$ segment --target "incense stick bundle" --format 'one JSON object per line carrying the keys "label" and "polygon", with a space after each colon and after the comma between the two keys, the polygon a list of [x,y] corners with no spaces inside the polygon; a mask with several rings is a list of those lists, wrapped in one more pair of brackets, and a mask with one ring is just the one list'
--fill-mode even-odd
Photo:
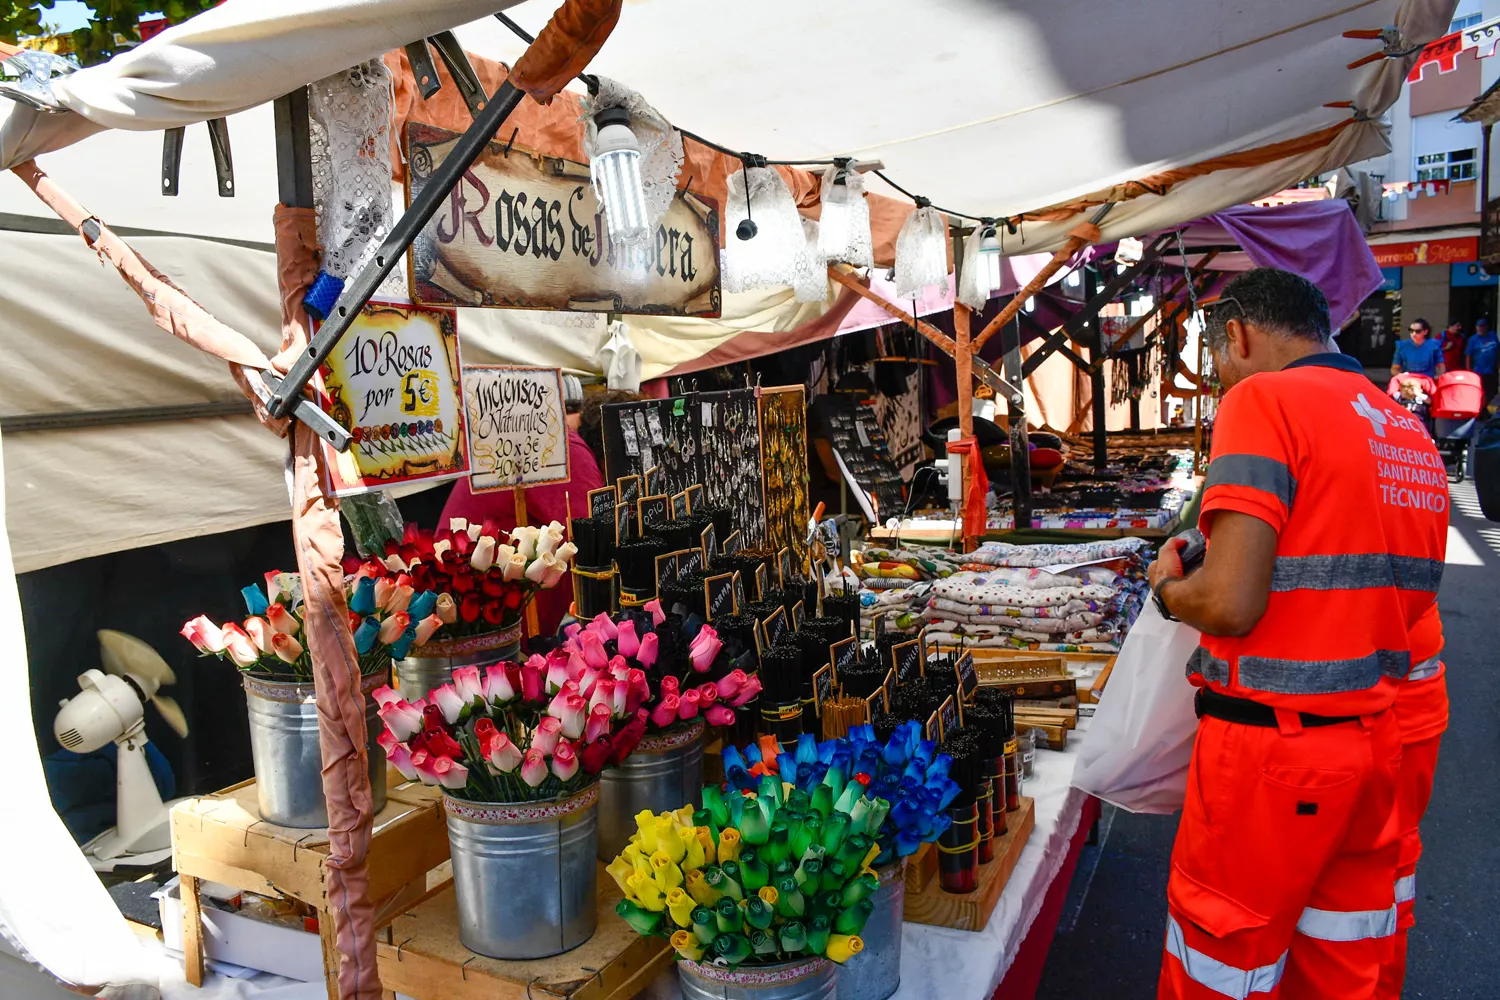
{"label": "incense stick bundle", "polygon": [[656,572],[655,557],[668,551],[659,539],[648,537],[623,541],[616,547],[615,559],[619,567],[622,588],[649,599],[656,595]]}
{"label": "incense stick bundle", "polygon": [[823,606],[824,616],[841,619],[846,622],[846,631],[851,626],[857,629],[859,624],[860,606],[858,594],[825,594],[823,600]]}
{"label": "incense stick bundle", "polygon": [[686,615],[695,615],[706,622],[708,614],[706,599],[703,584],[706,574],[694,573],[684,575],[675,581],[661,580],[659,596],[664,608],[679,609]]}
{"label": "incense stick bundle", "polygon": [[982,777],[980,751],[974,734],[962,729],[941,744],[939,750],[952,758],[949,777],[959,785],[960,791],[947,810],[953,823],[938,840],[939,879],[942,890],[952,893],[972,892],[978,885],[978,849],[980,840],[977,798]]}
{"label": "incense stick bundle", "polygon": [[760,675],[762,683],[759,717],[760,733],[773,736],[785,743],[795,741],[803,729],[802,684],[802,654],[796,646],[788,643],[772,647],[763,654]]}
{"label": "incense stick bundle", "polygon": [[879,688],[888,671],[881,668],[875,660],[860,660],[848,665],[838,673],[838,680],[845,694],[862,700],[867,698]]}
{"label": "incense stick bundle", "polygon": [[863,698],[850,697],[846,694],[822,703],[821,710],[820,726],[823,739],[834,739],[846,737],[853,726],[861,725],[865,722],[866,704]]}
{"label": "incense stick bundle", "polygon": [[597,569],[610,566],[614,559],[615,547],[615,529],[613,516],[575,518],[572,522],[573,539],[578,551],[574,560],[576,565]]}
{"label": "incense stick bundle", "polygon": [[708,506],[703,509],[703,514],[707,516],[715,528],[716,536],[721,543],[734,530],[732,510],[726,506]]}
{"label": "incense stick bundle", "polygon": [[616,572],[612,564],[598,571],[580,565],[573,565],[572,571],[575,616],[586,621],[602,613],[609,614],[615,611],[615,594]]}

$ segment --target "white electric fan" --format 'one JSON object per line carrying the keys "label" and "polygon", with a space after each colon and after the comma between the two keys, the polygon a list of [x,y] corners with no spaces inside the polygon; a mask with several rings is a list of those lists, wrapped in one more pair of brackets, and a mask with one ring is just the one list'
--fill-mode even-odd
{"label": "white electric fan", "polygon": [[184,714],[175,700],[157,693],[161,687],[176,683],[173,671],[152,647],[136,637],[114,630],[98,631],[103,670],[89,669],[78,677],[81,694],[63,701],[54,722],[54,733],[61,746],[79,754],[94,752],[113,740],[117,746],[117,825],[82,846],[96,870],[109,870],[120,864],[150,865],[166,858],[171,852],[168,807],[161,798],[147,763],[144,706],[150,700],[170,728],[183,737],[189,733]]}

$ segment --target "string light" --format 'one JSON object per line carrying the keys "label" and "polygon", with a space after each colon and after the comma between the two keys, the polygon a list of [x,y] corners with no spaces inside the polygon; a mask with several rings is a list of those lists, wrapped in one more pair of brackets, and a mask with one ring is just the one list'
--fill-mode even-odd
{"label": "string light", "polygon": [[990,221],[985,223],[985,228],[979,244],[979,266],[982,277],[982,283],[986,284],[991,294],[1001,289],[1001,263],[1003,254],[1001,245],[995,226]]}
{"label": "string light", "polygon": [[629,112],[621,106],[602,109],[593,119],[598,127],[597,152],[591,163],[591,174],[596,195],[604,207],[609,234],[612,242],[629,244],[641,241],[648,235],[647,211],[640,169],[641,148],[629,125]]}

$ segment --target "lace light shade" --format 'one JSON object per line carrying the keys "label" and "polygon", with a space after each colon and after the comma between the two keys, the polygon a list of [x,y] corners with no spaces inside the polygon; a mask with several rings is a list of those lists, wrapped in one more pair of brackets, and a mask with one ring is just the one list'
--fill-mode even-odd
{"label": "lace light shade", "polygon": [[897,237],[895,255],[895,273],[896,293],[901,299],[919,298],[926,286],[941,284],[945,286],[948,270],[947,247],[947,228],[942,214],[930,206],[919,207],[907,217]]}
{"label": "lace light shade", "polygon": [[[645,246],[673,203],[684,154],[681,134],[637,92],[608,77],[597,77],[598,92],[583,99],[584,123],[583,150],[589,159],[595,188],[605,208],[611,239],[618,244]],[[637,179],[645,220],[640,226],[625,217],[633,208],[610,213],[611,186],[618,181],[624,190],[636,190]],[[638,155],[630,165],[628,155],[611,157],[611,146],[624,140],[612,123],[622,124],[634,140]],[[623,110],[624,120],[604,113]],[[628,144],[617,147],[628,150]],[[617,233],[617,223],[623,223]]]}
{"label": "lace light shade", "polygon": [[[728,178],[724,224],[727,235],[721,266],[723,289],[727,292],[743,292],[758,288],[793,285],[803,268],[808,246],[801,219],[790,191],[779,173],[767,166],[733,170]],[[752,233],[749,239],[742,239],[740,233]]]}
{"label": "lace light shade", "polygon": [[806,240],[806,247],[794,286],[795,297],[797,302],[826,302],[829,292],[829,279],[827,269],[820,251],[820,222],[803,217],[801,221]]}
{"label": "lace light shade", "polygon": [[819,251],[826,261],[842,261],[857,267],[874,266],[869,208],[866,201],[863,176],[843,164],[828,167],[822,177]]}

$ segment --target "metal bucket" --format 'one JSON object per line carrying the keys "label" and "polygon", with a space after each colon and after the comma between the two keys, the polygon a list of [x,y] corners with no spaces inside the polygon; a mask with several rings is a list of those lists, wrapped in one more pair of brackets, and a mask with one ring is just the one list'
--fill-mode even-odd
{"label": "metal bucket", "polygon": [[857,958],[837,968],[837,1000],[886,1000],[899,988],[905,892],[904,863],[896,863],[876,869],[881,885],[872,898],[874,908],[860,936],[866,945]]}
{"label": "metal bucket", "polygon": [[518,624],[499,632],[413,647],[405,659],[394,660],[397,687],[403,699],[413,702],[427,697],[429,692],[451,681],[453,670],[470,665],[485,666],[519,657],[522,626]]}
{"label": "metal bucket", "polygon": [[684,960],[677,963],[683,1000],[834,1000],[838,992],[835,964],[821,957],[765,966],[744,966],[735,970]]}
{"label": "metal bucket", "polygon": [[705,723],[699,720],[683,731],[644,738],[619,767],[605,770],[600,777],[598,858],[606,863],[613,860],[627,844],[636,830],[635,816],[644,809],[656,813],[678,809],[690,803],[696,808],[701,804]]}
{"label": "metal bucket", "polygon": [[[246,675],[241,678],[246,696],[252,755],[261,818],[270,823],[289,828],[317,828],[329,825],[321,778],[322,763],[314,685],[310,682],[274,681]],[[381,812],[386,802],[386,758],[376,741],[382,727],[371,692],[387,680],[379,673],[362,678],[361,694],[366,704],[367,747],[374,812]]]}
{"label": "metal bucket", "polygon": [[461,942],[472,952],[499,959],[537,959],[561,953],[581,945],[593,935],[597,920],[596,855],[598,785],[593,785],[569,797],[545,802],[504,804],[476,803],[444,795]]}

